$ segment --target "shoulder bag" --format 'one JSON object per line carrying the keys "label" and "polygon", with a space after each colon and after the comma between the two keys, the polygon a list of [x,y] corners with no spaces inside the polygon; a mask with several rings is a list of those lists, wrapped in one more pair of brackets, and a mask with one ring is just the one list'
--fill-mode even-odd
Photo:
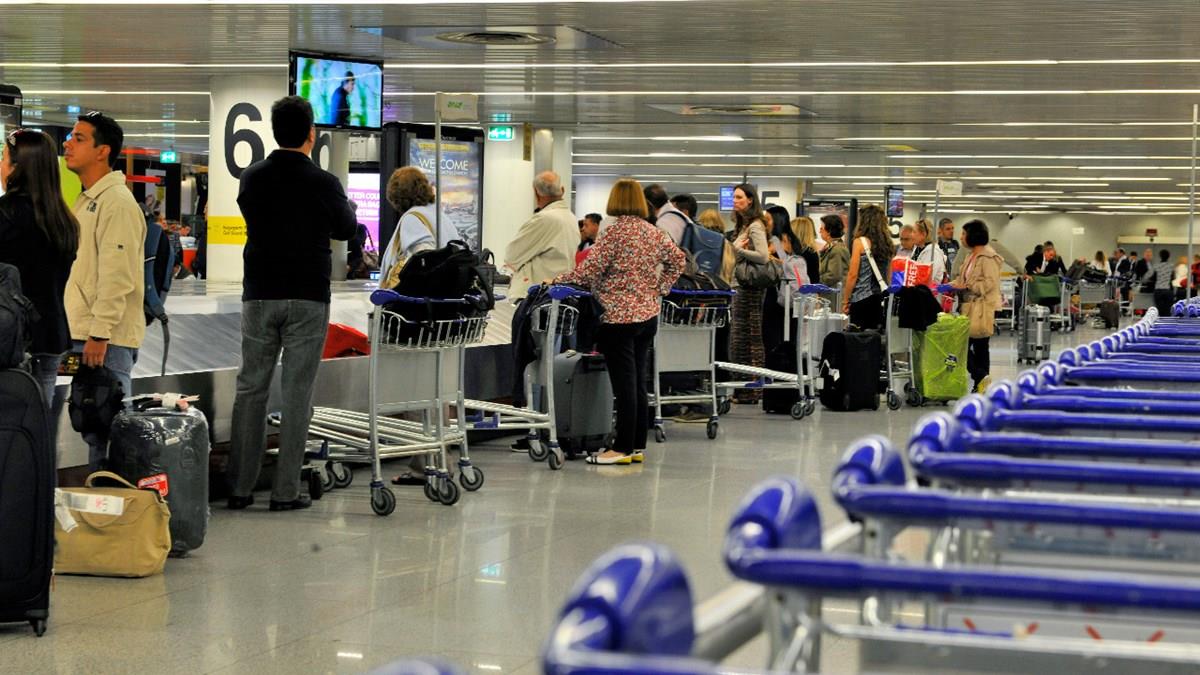
{"label": "shoulder bag", "polygon": [[[392,237],[391,244],[393,263],[387,271],[386,279],[380,283],[380,288],[387,289],[394,289],[399,282],[400,273],[408,258],[404,256],[401,248],[402,228],[398,226]],[[432,235],[437,237],[433,226],[425,216],[419,212],[414,210],[412,214],[419,219]]]}
{"label": "shoulder bag", "polygon": [[[734,268],[734,276],[740,287],[752,289],[764,289],[777,286],[782,278],[782,267],[778,260],[769,256],[767,261],[763,263],[754,262],[744,258],[738,258]],[[751,246],[753,246],[753,240],[749,239]]]}
{"label": "shoulder bag", "polygon": [[172,544],[169,529],[170,511],[163,497],[155,489],[138,489],[115,473],[103,471],[90,474],[83,488],[64,488],[56,491],[55,573],[119,577],[146,577],[162,572]]}

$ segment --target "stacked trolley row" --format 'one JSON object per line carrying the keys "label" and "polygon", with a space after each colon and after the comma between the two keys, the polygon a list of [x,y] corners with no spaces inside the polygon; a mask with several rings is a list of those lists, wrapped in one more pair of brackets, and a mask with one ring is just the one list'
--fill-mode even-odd
{"label": "stacked trolley row", "polygon": [[730,411],[730,394],[736,390],[760,390],[777,389],[796,390],[799,398],[790,411],[791,416],[798,420],[814,412],[816,404],[816,378],[809,336],[810,325],[818,312],[831,306],[829,295],[833,297],[832,303],[836,303],[840,291],[821,284],[801,285],[794,296],[789,285],[784,286],[784,340],[791,340],[790,329],[793,316],[797,319],[797,334],[794,339],[796,372],[787,372],[766,368],[726,362],[713,362],[714,368],[735,375],[743,375],[754,379],[716,382],[719,414],[724,414]]}
{"label": "stacked trolley row", "polygon": [[[1083,347],[962,401],[953,413],[935,412],[920,420],[906,448],[912,475],[887,439],[871,436],[850,446],[833,478],[833,498],[851,521],[824,532],[814,496],[793,479],[772,478],[754,489],[733,516],[724,547],[725,563],[740,582],[694,610],[685,572],[668,549],[650,544],[626,544],[597,561],[574,589],[547,643],[543,663],[548,673],[728,673],[716,664],[760,634],[766,633],[771,672],[821,670],[824,636],[858,644],[858,667],[865,671],[1077,672],[1103,666],[1113,672],[1180,673],[1200,670],[1200,543],[1200,469],[1192,466],[1200,457],[1200,366],[1183,365],[1200,350],[1200,305],[1178,305],[1178,319],[1160,318],[1152,309],[1143,322]],[[929,545],[915,555],[900,535],[924,530]]]}
{"label": "stacked trolley row", "polygon": [[[564,465],[566,457],[558,442],[555,409],[553,365],[555,355],[559,353],[563,341],[576,335],[580,313],[575,303],[590,297],[590,293],[568,285],[550,285],[545,290],[549,301],[534,307],[530,315],[530,330],[538,346],[537,357],[529,369],[514,376],[522,377],[526,406],[516,406],[471,399],[465,401],[458,409],[469,430],[526,430],[530,457],[535,461],[546,461],[551,469],[558,470]],[[529,289],[530,297],[541,290],[537,285]]]}
{"label": "stacked trolley row", "polygon": [[[441,299],[408,297],[389,290],[377,290],[369,297],[375,307],[369,318],[369,341],[368,408],[365,413],[325,407],[314,408],[308,434],[322,442],[322,456],[333,470],[338,463],[371,465],[370,504],[377,515],[390,515],[396,507],[395,495],[384,483],[381,465],[383,459],[426,456],[424,494],[429,500],[452,506],[460,497],[459,485],[470,492],[483,486],[484,474],[470,460],[465,428],[448,415],[450,405],[463,409],[464,347],[483,341],[489,317],[472,309],[478,305],[478,298]],[[459,447],[457,485],[449,461],[449,448]],[[348,486],[350,481],[342,478],[340,472],[330,471],[340,486]],[[409,317],[442,314],[454,317],[441,319]],[[398,418],[398,414],[419,416],[419,420]]]}
{"label": "stacked trolley row", "polygon": [[[730,305],[734,292],[721,290],[689,290],[675,289],[662,301],[657,332],[655,336],[652,403],[654,407],[654,431],[656,442],[666,441],[662,404],[708,403],[710,412],[705,431],[709,439],[715,439],[719,431],[719,408],[715,369],[717,336],[719,330],[728,324]],[[661,389],[661,374],[671,372],[701,372],[709,373],[704,385],[705,390],[695,393],[663,395]]]}

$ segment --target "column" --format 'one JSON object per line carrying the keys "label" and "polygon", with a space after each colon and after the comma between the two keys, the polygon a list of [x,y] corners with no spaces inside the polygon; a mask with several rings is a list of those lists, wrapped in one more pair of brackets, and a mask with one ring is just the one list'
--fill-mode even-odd
{"label": "column", "polygon": [[[321,131],[318,135],[317,143],[314,148],[312,158],[317,165],[337,177],[345,190],[349,182],[349,134],[345,132]],[[331,269],[331,281],[344,281],[347,273],[347,241],[330,240],[330,246],[332,254]]]}
{"label": "column", "polygon": [[529,157],[524,156],[524,132],[522,126],[516,125],[516,138],[511,141],[485,141],[484,157],[483,202],[483,228],[482,237],[483,247],[495,252],[497,264],[502,264],[505,249],[523,223],[532,215],[535,205],[532,187],[532,181],[535,174],[532,151]]}
{"label": "column", "polygon": [[276,148],[270,126],[270,105],[287,92],[286,74],[271,75],[231,75],[212,78],[211,83],[207,272],[209,279],[216,281],[241,281],[243,272],[242,253],[246,239],[245,222],[237,205],[238,183],[243,170],[253,163],[259,161]]}

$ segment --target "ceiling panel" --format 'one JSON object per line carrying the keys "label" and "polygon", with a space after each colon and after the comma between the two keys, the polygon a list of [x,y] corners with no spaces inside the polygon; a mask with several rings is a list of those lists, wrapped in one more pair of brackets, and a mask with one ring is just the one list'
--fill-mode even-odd
{"label": "ceiling panel", "polygon": [[[938,176],[1029,183],[1063,182],[1073,177],[1092,186],[1063,186],[1062,192],[1184,192],[1190,127],[1137,124],[1190,121],[1191,103],[1200,100],[1200,6],[1195,0],[1117,3],[1071,0],[1053,2],[867,1],[830,0],[702,2],[609,2],[417,5],[226,4],[114,6],[99,2],[71,6],[5,5],[0,26],[0,78],[30,92],[28,103],[105,109],[121,119],[207,120],[209,81],[231,71],[202,64],[246,64],[285,76],[288,47],[349,53],[386,59],[386,115],[391,119],[431,121],[433,91],[483,91],[482,113],[509,112],[516,121],[572,130],[578,137],[628,137],[634,140],[578,140],[576,172],[722,176],[759,175],[851,176],[913,181],[923,190]],[[412,29],[523,25],[568,27],[620,45],[614,49],[437,47],[381,37],[370,27]],[[651,106],[686,104],[789,103],[811,111],[812,119],[681,116]],[[129,133],[206,134],[205,124],[129,123]],[[741,135],[740,143],[646,141],[647,136]],[[203,152],[206,138],[138,138],[148,144]],[[79,68],[55,64],[186,64],[175,68]],[[752,155],[748,157],[636,157],[654,152],[690,155]],[[1177,93],[1052,93],[1118,91],[1185,90]],[[963,126],[981,123],[1033,123],[1045,126]],[[135,92],[126,95],[69,93],[82,91]],[[906,146],[912,150],[886,151],[880,145]],[[636,96],[594,92],[644,92]],[[1149,179],[1100,181],[1125,176]]]}

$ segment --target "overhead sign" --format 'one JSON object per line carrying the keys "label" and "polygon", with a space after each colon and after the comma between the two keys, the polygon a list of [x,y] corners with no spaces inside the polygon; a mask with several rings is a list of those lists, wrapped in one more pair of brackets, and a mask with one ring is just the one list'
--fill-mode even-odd
{"label": "overhead sign", "polygon": [[962,195],[962,181],[937,180],[937,193],[943,196],[948,196],[957,197]]}
{"label": "overhead sign", "polygon": [[471,94],[452,94],[438,93],[436,99],[442,121],[459,122],[478,122],[478,96]]}
{"label": "overhead sign", "polygon": [[1083,235],[1086,233],[1086,229],[1083,227],[1074,227],[1072,230],[1073,235]]}
{"label": "overhead sign", "polygon": [[515,127],[511,125],[496,125],[488,128],[487,135],[488,141],[505,142],[512,142],[515,138]]}
{"label": "overhead sign", "polygon": [[177,163],[179,161],[177,152],[172,150],[166,150],[161,152],[159,159],[160,163],[169,164]]}
{"label": "overhead sign", "polygon": [[1147,228],[1145,231],[1146,236],[1150,238],[1157,237],[1158,235],[1158,230],[1155,228]]}
{"label": "overhead sign", "polygon": [[66,105],[66,112],[71,115],[77,115],[81,113],[81,107],[77,105]]}
{"label": "overhead sign", "polygon": [[735,186],[719,186],[719,209],[723,211],[730,211],[734,210],[734,194]]}

